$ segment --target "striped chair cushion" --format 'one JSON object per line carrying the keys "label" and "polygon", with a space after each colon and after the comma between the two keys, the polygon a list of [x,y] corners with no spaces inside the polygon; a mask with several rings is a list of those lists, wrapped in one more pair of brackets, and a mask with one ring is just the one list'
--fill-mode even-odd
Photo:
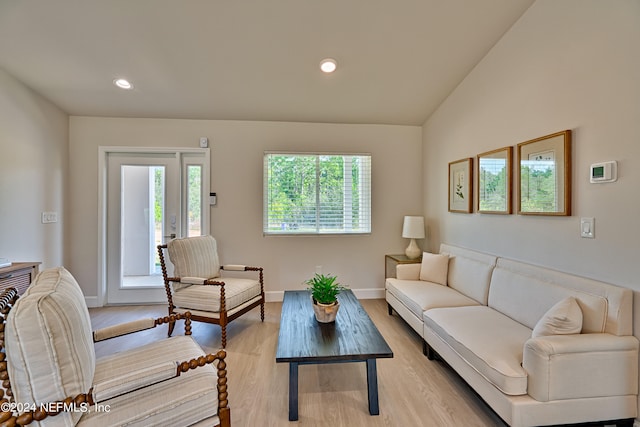
{"label": "striped chair cushion", "polygon": [[[174,305],[179,308],[215,312],[220,312],[220,287],[208,285],[191,285],[175,291],[173,297]],[[261,289],[259,281],[252,279],[226,277],[221,279],[225,284],[225,290],[226,310],[229,311],[252,299],[253,298],[260,295]]]}
{"label": "striped chair cushion", "polygon": [[[217,420],[217,374],[214,366],[206,365],[182,374],[178,377],[101,402],[108,411],[92,406],[89,412],[83,415],[78,425],[94,427],[109,426],[168,426],[191,425],[206,418],[212,421],[209,425],[214,425]],[[95,380],[96,385],[113,377],[141,371],[151,366],[161,365],[170,362],[187,361],[204,355],[203,351],[191,337],[183,336],[175,336],[129,350],[117,353],[98,359],[96,363]]]}
{"label": "striped chair cushion", "polygon": [[168,242],[167,247],[169,258],[174,266],[174,277],[190,277],[213,278],[219,277],[220,273],[220,265],[217,250],[216,241],[211,235],[177,239]]}
{"label": "striped chair cushion", "polygon": [[[95,355],[90,318],[81,289],[71,274],[62,267],[45,270],[38,274],[31,285],[10,311],[6,322],[5,341],[9,375],[16,403],[31,403],[52,402],[66,397],[88,392],[92,385],[95,369]],[[64,412],[48,420],[47,425],[69,426],[77,424],[82,412]]]}

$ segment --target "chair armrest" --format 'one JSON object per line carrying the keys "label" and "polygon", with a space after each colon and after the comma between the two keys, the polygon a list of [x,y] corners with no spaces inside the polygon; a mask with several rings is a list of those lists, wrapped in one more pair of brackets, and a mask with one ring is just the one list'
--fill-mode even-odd
{"label": "chair armrest", "polygon": [[159,325],[166,323],[174,322],[177,320],[185,319],[185,335],[191,335],[191,312],[186,312],[181,314],[178,313],[159,318],[147,318],[123,323],[99,329],[93,331],[93,338],[94,342],[98,342],[109,339],[153,328]]}
{"label": "chair armrest", "polygon": [[539,401],[546,401],[563,399],[629,395],[638,393],[638,361],[639,341],[633,336],[619,336],[603,333],[597,334],[584,334],[544,336],[530,339],[525,343],[523,351],[523,367],[528,373],[527,386],[529,395]]}
{"label": "chair armrest", "polygon": [[227,271],[261,271],[264,269],[261,267],[256,267],[243,265],[233,264],[226,264],[228,265],[223,265],[222,264],[221,269]]}
{"label": "chair armrest", "polygon": [[246,265],[228,264],[226,265],[222,265],[221,268],[222,270],[231,271],[246,271]]}
{"label": "chair armrest", "polygon": [[115,325],[99,329],[93,330],[93,336],[94,342],[97,342],[116,337],[140,331],[153,328],[156,326],[155,319],[151,318],[146,318]]}
{"label": "chair armrest", "polygon": [[108,380],[93,385],[92,392],[94,402],[98,403],[103,402],[117,396],[123,395],[142,388],[173,378],[178,376],[178,362],[165,362],[157,365],[150,366],[135,372],[131,372],[124,375],[109,378]]}
{"label": "chair armrest", "polygon": [[419,280],[421,264],[417,263],[411,264],[398,264],[396,267],[396,278],[402,280]]}

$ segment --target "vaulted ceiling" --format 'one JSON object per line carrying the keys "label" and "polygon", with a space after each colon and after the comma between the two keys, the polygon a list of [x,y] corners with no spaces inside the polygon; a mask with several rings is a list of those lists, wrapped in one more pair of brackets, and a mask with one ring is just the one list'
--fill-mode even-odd
{"label": "vaulted ceiling", "polygon": [[[99,0],[0,0],[0,67],[71,115],[93,116],[286,121],[421,125],[535,0]],[[321,58],[336,58],[338,70],[329,76],[318,69]],[[135,88],[125,92],[112,84],[120,76],[129,79]]]}

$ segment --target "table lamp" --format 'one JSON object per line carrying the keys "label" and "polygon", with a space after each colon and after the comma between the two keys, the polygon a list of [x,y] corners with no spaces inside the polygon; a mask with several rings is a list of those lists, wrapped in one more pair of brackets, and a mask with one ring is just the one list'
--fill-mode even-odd
{"label": "table lamp", "polygon": [[417,244],[415,239],[421,239],[425,237],[424,217],[420,216],[405,216],[403,226],[402,237],[411,239],[409,244],[405,251],[406,256],[410,259],[416,259],[421,255],[422,251]]}

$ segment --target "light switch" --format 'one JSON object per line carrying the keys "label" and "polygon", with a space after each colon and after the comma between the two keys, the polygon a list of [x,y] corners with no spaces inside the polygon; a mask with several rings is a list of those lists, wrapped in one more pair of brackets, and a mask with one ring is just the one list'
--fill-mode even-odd
{"label": "light switch", "polygon": [[57,212],[42,212],[41,218],[41,222],[44,224],[51,223],[56,223],[58,220],[57,216]]}
{"label": "light switch", "polygon": [[595,238],[595,219],[592,217],[584,217],[580,219],[580,229],[582,238]]}

